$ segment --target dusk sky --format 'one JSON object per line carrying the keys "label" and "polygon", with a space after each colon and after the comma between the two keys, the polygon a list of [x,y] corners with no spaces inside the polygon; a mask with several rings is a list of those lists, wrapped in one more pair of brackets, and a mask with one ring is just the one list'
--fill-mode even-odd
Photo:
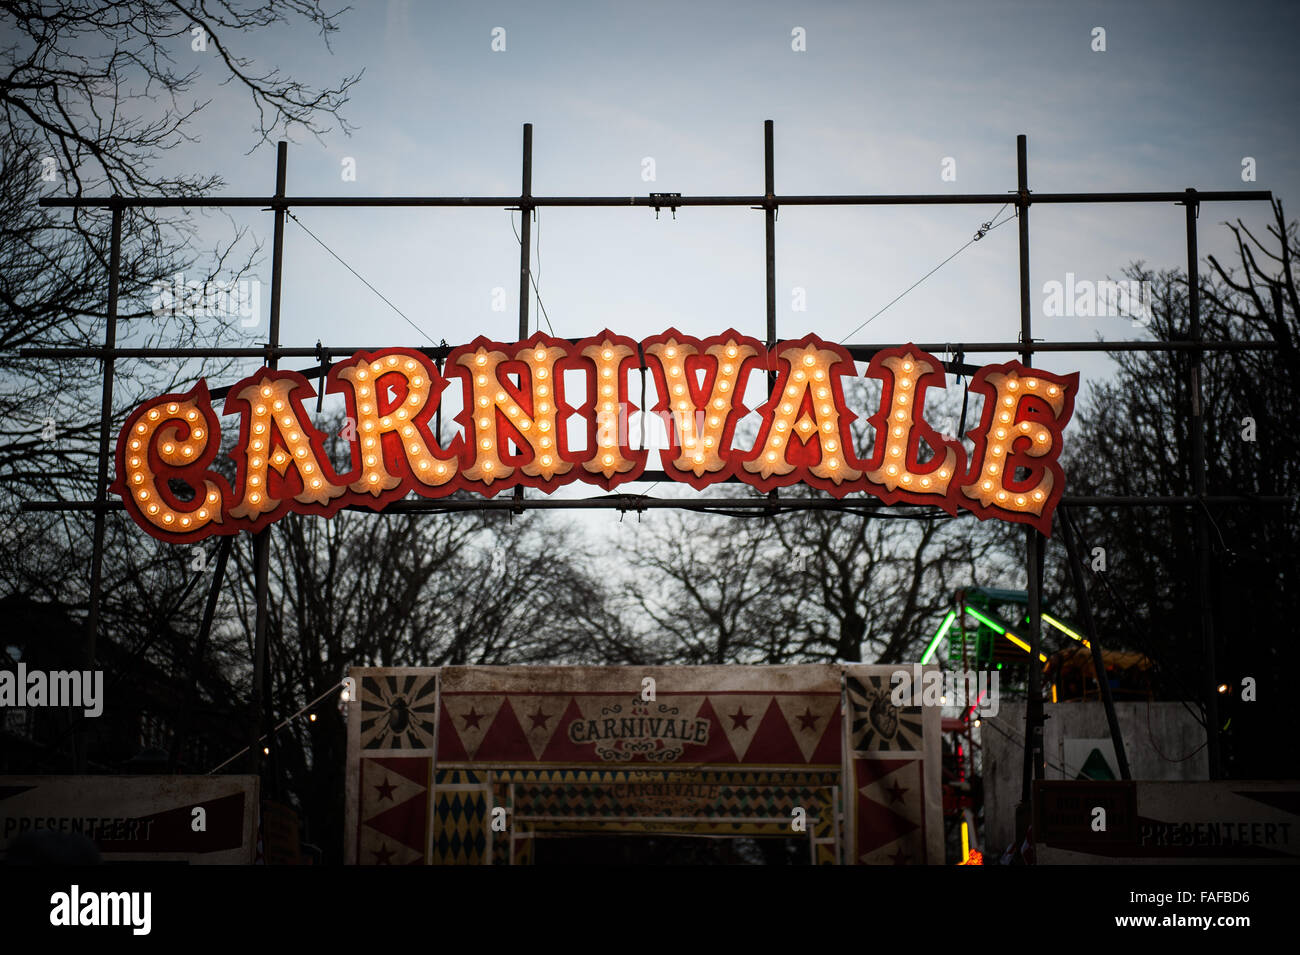
{"label": "dusk sky", "polygon": [[[304,29],[238,39],[247,54],[318,86],[365,68],[345,113],[356,132],[297,137],[288,154],[290,195],[517,195],[523,122],[535,124],[533,190],[536,195],[755,194],[763,189],[762,121],[774,119],[777,193],[981,193],[1015,189],[1015,135],[1028,135],[1031,190],[1271,189],[1288,202],[1300,186],[1294,107],[1300,92],[1291,49],[1300,19],[1295,6],[1260,3],[970,3],[705,5],[410,3],[362,3],[342,18],[332,55]],[[964,244],[999,208],[992,206],[781,209],[776,231],[778,334],[858,342],[1016,340],[1019,327],[1015,219],[969,248],[864,328],[854,329]],[[534,231],[536,279],[555,335],[576,338],[606,327],[638,338],[674,326],[701,337],[729,327],[764,337],[763,214],[746,208],[693,208],[659,216],[646,209],[542,209]],[[493,209],[347,210],[295,209],[302,222],[411,318],[431,340],[457,344],[482,334],[505,342],[517,338],[518,248],[508,212]],[[1047,317],[1043,283],[1116,278],[1136,259],[1160,269],[1186,264],[1181,206],[1105,205],[1031,208],[1034,335],[1048,340],[1141,337],[1127,317]],[[371,346],[427,344],[422,336],[290,221],[286,234],[282,336],[285,344]],[[271,193],[275,150],[252,146],[250,102],[240,90],[199,83],[194,95],[214,98],[197,130],[203,139],[166,156],[181,171],[222,175],[232,196]],[[1266,203],[1215,203],[1201,210],[1201,252],[1229,249],[1222,221],[1242,216],[1261,229],[1270,213]],[[1039,368],[1083,372],[1084,385],[1108,374],[1102,355],[1042,355]],[[270,214],[236,211],[266,245],[257,275],[269,280]],[[178,38],[177,67],[204,66],[184,37]],[[203,233],[214,242],[228,236],[227,220],[209,214]],[[248,341],[265,340],[265,285],[258,327],[239,330]],[[1244,158],[1253,158],[1258,181],[1242,181]],[[1093,51],[1096,27],[1105,29],[1105,52]],[[356,182],[342,180],[347,158],[355,160]],[[504,28],[505,51],[491,49],[497,27]],[[645,158],[654,160],[655,181],[642,179]],[[803,30],[806,51],[792,49],[795,28]],[[504,289],[504,309],[492,310],[494,289]],[[795,289],[803,289],[807,311],[794,310]],[[956,181],[941,178],[947,157]]]}

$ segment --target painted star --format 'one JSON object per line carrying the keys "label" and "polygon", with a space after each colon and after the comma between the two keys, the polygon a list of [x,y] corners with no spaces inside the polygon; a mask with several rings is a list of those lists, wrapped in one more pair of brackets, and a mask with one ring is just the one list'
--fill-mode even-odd
{"label": "painted star", "polygon": [[891,787],[886,787],[885,790],[890,796],[891,804],[895,802],[901,802],[903,798],[903,794],[909,790],[905,787],[902,787],[896,780]]}
{"label": "painted star", "polygon": [[796,718],[800,721],[802,729],[808,731],[814,731],[818,717],[811,713],[810,707],[806,707],[805,714],[799,715]]}
{"label": "painted star", "polygon": [[386,780],[382,783],[375,786],[379,794],[378,798],[381,800],[386,798],[392,801],[394,789],[397,787]]}
{"label": "painted star", "polygon": [[536,728],[540,727],[544,729],[549,718],[541,709],[539,704],[538,711],[534,714],[530,714],[529,717],[532,723],[532,728]]}
{"label": "painted star", "polygon": [[733,729],[740,728],[747,729],[749,720],[754,717],[748,714],[744,714],[743,707],[739,707],[736,713],[729,715],[733,722]]}
{"label": "painted star", "polygon": [[386,844],[382,844],[380,850],[374,851],[373,854],[375,858],[375,864],[380,865],[391,865],[392,861],[393,851],[388,849]]}
{"label": "painted star", "polygon": [[484,718],[486,714],[477,714],[473,706],[470,711],[462,717],[466,728],[474,727],[477,730],[479,721]]}
{"label": "painted star", "polygon": [[902,865],[906,864],[908,858],[902,846],[900,846],[897,851],[889,856],[892,860],[894,865]]}

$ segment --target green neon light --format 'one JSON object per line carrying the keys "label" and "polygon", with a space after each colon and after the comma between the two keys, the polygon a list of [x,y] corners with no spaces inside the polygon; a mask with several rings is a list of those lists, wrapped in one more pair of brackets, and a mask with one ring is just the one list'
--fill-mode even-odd
{"label": "green neon light", "polygon": [[999,635],[1007,633],[1005,627],[969,605],[964,609],[982,623],[996,631]]}
{"label": "green neon light", "polygon": [[939,643],[946,634],[951,625],[955,619],[956,615],[955,611],[950,610],[947,614],[938,630],[932,640],[923,654],[920,662],[924,665],[930,663]]}
{"label": "green neon light", "polygon": [[[1031,652],[1030,645],[1013,632],[1007,629],[1002,625],[969,605],[964,609],[978,620],[1005,637],[1026,652]],[[1040,660],[1044,662],[1048,659],[1046,655],[1040,652]]]}

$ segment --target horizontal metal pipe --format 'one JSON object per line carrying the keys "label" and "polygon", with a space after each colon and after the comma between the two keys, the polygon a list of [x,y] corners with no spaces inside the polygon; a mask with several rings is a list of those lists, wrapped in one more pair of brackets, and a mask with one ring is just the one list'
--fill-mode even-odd
{"label": "horizontal metal pipe", "polygon": [[[280,347],[260,347],[166,348],[136,347],[116,348],[110,353],[116,358],[161,359],[242,358],[295,357],[314,357],[319,353],[312,347]],[[20,357],[38,359],[105,358],[109,353],[105,349],[92,347],[74,347],[70,348],[24,348],[19,351]]]}
{"label": "horizontal metal pipe", "polygon": [[1060,203],[1065,204],[1114,202],[1118,203],[1139,202],[1165,202],[1184,203],[1191,194],[1198,201],[1247,201],[1272,200],[1271,190],[1209,191],[1185,190],[1178,192],[1125,192],[1103,193],[1057,193],[1031,194],[1030,203]]}
{"label": "horizontal metal pipe", "polygon": [[[481,197],[399,196],[353,197],[334,196],[264,197],[232,196],[136,197],[45,197],[39,201],[41,206],[61,208],[99,207],[103,208],[226,207],[284,208],[299,207],[456,207],[466,208],[607,207],[664,208],[694,206],[743,206],[767,208],[766,196],[734,196],[586,196]],[[774,196],[773,206],[896,205],[948,205],[999,204],[1014,200],[1014,193],[979,194],[819,195]],[[1030,203],[1179,202],[1187,200],[1187,191],[1171,192],[1032,193]],[[1246,201],[1271,200],[1273,194],[1267,190],[1194,192],[1196,201]]]}
{"label": "horizontal metal pipe", "polygon": [[[50,197],[41,200],[41,204],[52,207],[207,207],[220,206],[269,208],[284,207],[453,207],[471,208],[576,207],[614,207],[665,208],[693,206],[765,207],[766,196],[641,196],[563,197],[559,196],[507,197],[368,197],[316,196],[288,197],[283,200],[257,197],[106,197],[96,198]],[[994,204],[1007,201],[1003,194],[972,194],[968,195],[794,196],[776,197],[777,204],[803,205],[961,204]]]}
{"label": "horizontal metal pipe", "polygon": [[[453,499],[416,499],[391,502],[379,513],[361,505],[344,509],[366,513],[397,514],[450,511],[533,509],[542,510],[678,508],[692,510],[886,510],[892,507],[915,508],[914,504],[887,505],[875,499],[793,498],[653,498],[635,494],[615,494],[607,496],[581,499],[530,498],[519,501],[507,498],[473,500]],[[1160,507],[1196,505],[1201,500],[1194,496],[1076,496],[1064,495],[1060,504],[1072,507]],[[21,503],[22,512],[93,512],[98,508],[95,501],[36,501]],[[1280,496],[1208,495],[1204,500],[1207,505],[1285,505],[1293,502],[1292,497]],[[106,512],[124,509],[121,500],[110,500],[101,505]]]}
{"label": "horizontal metal pipe", "polygon": [[[321,352],[310,346],[185,348],[120,347],[110,350],[93,346],[65,348],[24,348],[19,350],[20,357],[36,359],[102,358],[176,359],[222,358],[317,357]],[[1210,351],[1272,351],[1281,348],[1277,342],[1251,341],[1200,342],[1184,341],[1094,341],[1048,342],[1035,340],[1033,344],[1034,351],[1055,352],[1171,352],[1197,350]],[[1024,346],[1018,342],[994,342],[974,343],[952,342],[849,344],[842,346],[854,357],[869,358],[878,351],[910,344],[922,350],[939,354],[950,352],[981,353],[1019,352]],[[361,351],[376,351],[390,346],[327,346],[330,353],[342,358]],[[410,346],[432,357],[445,357],[455,346]],[[572,343],[580,339],[565,339]]]}

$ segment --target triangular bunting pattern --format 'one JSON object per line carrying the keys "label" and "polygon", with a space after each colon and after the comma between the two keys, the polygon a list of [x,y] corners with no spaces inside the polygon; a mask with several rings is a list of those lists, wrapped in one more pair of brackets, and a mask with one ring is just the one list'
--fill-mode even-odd
{"label": "triangular bunting pattern", "polygon": [[427,784],[432,762],[426,758],[363,759],[359,781],[361,786],[359,864],[406,865],[424,862],[428,822]]}
{"label": "triangular bunting pattern", "polygon": [[926,862],[922,825],[923,799],[921,771],[923,767],[923,760],[854,760],[858,781],[857,794],[857,857],[861,864],[922,864]]}
{"label": "triangular bunting pattern", "polygon": [[[406,802],[427,791],[427,787],[422,780],[417,782],[398,772],[377,766],[371,761],[361,795],[360,821],[367,822],[374,817]],[[424,764],[424,770],[427,774],[428,760],[422,759],[417,761]]]}
{"label": "triangular bunting pattern", "polygon": [[500,695],[446,694],[441,699],[450,718],[449,723],[457,736],[468,760],[474,759],[485,736],[505,699]]}
{"label": "triangular bunting pattern", "polygon": [[501,705],[478,749],[477,759],[489,761],[509,761],[532,762],[536,759],[523,729],[510,706]]}
{"label": "triangular bunting pattern", "polygon": [[708,700],[716,716],[722,732],[734,752],[737,762],[744,762],[747,752],[759,728],[762,718],[774,699],[772,695],[729,694],[712,696]]}
{"label": "triangular bunting pattern", "polygon": [[551,739],[560,725],[563,712],[567,709],[567,702],[564,697],[548,696],[522,696],[510,695],[508,700],[521,727],[535,759],[540,760]]}
{"label": "triangular bunting pattern", "polygon": [[820,742],[809,760],[811,764],[834,766],[839,766],[842,760],[843,742],[842,710],[837,703],[830,725],[823,734]]}
{"label": "triangular bunting pattern", "polygon": [[823,695],[792,696],[779,694],[776,700],[791,732],[801,750],[804,763],[809,761],[823,736],[832,725],[839,730],[838,712],[840,701],[838,696]]}
{"label": "triangular bunting pattern", "polygon": [[798,743],[793,736],[777,702],[773,699],[760,721],[758,730],[747,751],[745,762],[778,765],[797,765],[803,761],[803,754]]}
{"label": "triangular bunting pattern", "polygon": [[739,762],[739,758],[735,753],[722,728],[722,723],[708,697],[701,704],[696,718],[707,720],[709,724],[707,744],[703,746],[691,745],[689,761],[693,764],[702,765]]}
{"label": "triangular bunting pattern", "polygon": [[570,726],[573,722],[584,718],[576,700],[570,697],[558,721],[558,725],[540,759],[545,762],[558,763],[584,763],[593,761],[594,744],[581,744],[572,742],[568,735]]}

